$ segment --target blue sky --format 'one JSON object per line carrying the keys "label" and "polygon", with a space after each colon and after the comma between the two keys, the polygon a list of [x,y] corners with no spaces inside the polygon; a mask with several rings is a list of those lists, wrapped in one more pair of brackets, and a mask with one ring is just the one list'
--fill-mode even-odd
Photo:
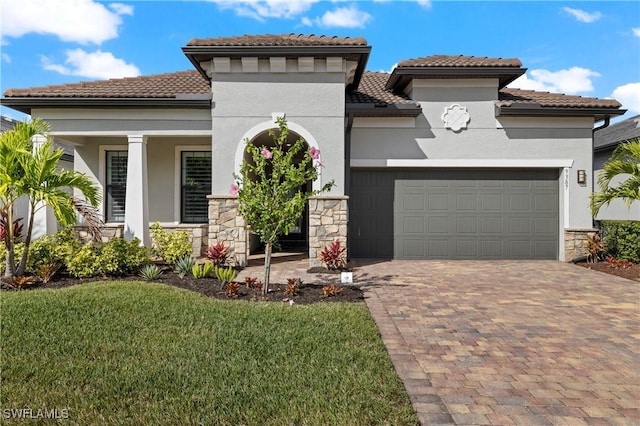
{"label": "blue sky", "polygon": [[[79,0],[1,0],[0,90],[169,72],[193,68],[180,49],[192,38],[258,34],[299,33],[365,37],[372,48],[368,69],[374,71],[390,71],[399,60],[436,54],[467,55],[497,57],[518,57],[529,71],[510,86],[618,100],[630,111],[624,117],[640,114],[640,1],[591,1],[575,2],[553,1],[439,1],[417,0],[324,1],[312,0],[115,1]],[[23,120],[21,113],[2,107],[1,114]]]}

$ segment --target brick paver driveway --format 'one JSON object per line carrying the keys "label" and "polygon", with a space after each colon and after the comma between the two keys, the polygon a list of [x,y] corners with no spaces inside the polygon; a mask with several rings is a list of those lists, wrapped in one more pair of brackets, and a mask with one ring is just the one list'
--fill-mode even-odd
{"label": "brick paver driveway", "polygon": [[534,425],[540,424],[577,425],[588,424],[639,425],[640,419],[640,283],[588,270],[574,265],[557,262],[522,261],[394,261],[364,264],[356,273],[356,281],[370,283],[367,302],[397,371],[402,379],[423,424],[511,424]]}

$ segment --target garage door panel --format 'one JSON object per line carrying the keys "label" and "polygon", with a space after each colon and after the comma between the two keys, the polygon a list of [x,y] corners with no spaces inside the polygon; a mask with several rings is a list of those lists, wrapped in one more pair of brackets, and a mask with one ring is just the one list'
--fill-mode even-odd
{"label": "garage door panel", "polygon": [[[558,212],[559,170],[467,170],[463,169],[445,170],[386,170],[354,170],[352,174],[349,227],[352,255],[358,257],[433,258],[474,258],[489,259],[512,258],[534,258],[557,259],[558,243]],[[361,198],[374,198],[366,203]],[[359,238],[366,242],[353,242]]]}

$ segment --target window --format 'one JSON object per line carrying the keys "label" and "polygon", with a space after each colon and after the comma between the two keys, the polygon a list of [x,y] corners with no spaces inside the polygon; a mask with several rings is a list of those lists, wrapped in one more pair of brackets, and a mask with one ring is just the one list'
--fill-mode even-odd
{"label": "window", "polygon": [[106,222],[124,222],[126,189],[128,151],[106,151],[106,181],[105,185],[106,193],[105,214]]}
{"label": "window", "polygon": [[181,151],[181,222],[186,223],[204,223],[208,222],[208,201],[206,197],[211,193],[211,152],[207,151]]}

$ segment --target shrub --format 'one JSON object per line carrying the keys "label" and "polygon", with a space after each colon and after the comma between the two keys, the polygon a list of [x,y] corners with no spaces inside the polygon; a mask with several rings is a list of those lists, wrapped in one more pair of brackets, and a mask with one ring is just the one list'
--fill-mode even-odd
{"label": "shrub", "polygon": [[31,243],[27,265],[28,271],[37,272],[42,265],[49,265],[53,264],[59,267],[66,265],[66,260],[72,256],[76,251],[80,249],[80,243],[71,227],[68,227],[53,234],[43,236]]}
{"label": "shrub", "polygon": [[218,266],[222,266],[226,265],[229,259],[228,247],[222,242],[217,242],[215,245],[211,246],[207,249],[206,256],[208,259],[212,261],[214,265]]}
{"label": "shrub", "polygon": [[346,268],[346,247],[341,247],[340,240],[336,239],[323,249],[320,254],[320,258],[325,267],[330,270],[340,270]]}
{"label": "shrub", "polygon": [[224,292],[227,297],[238,297],[239,293],[240,285],[239,283],[231,282],[227,282],[224,286]]}
{"label": "shrub", "polygon": [[100,247],[95,247],[98,250],[97,259],[98,264],[96,266],[100,274],[105,275],[122,275],[137,271],[143,266],[150,262],[150,255],[148,249],[140,245],[140,240],[136,238],[129,241],[122,238],[114,238]]}
{"label": "shrub", "polygon": [[60,265],[52,263],[47,264],[43,264],[39,265],[39,266],[35,272],[36,276],[44,283],[47,283],[53,278],[60,268]]}
{"label": "shrub", "polygon": [[147,264],[141,268],[139,274],[144,280],[148,281],[152,281],[158,279],[162,273],[162,272],[158,266],[154,264]]}
{"label": "shrub", "polygon": [[224,289],[225,283],[233,281],[237,277],[238,273],[236,270],[229,266],[229,267],[214,266],[213,269],[217,279],[221,282],[221,285]]}
{"label": "shrub", "polygon": [[599,260],[601,260],[606,248],[604,241],[600,237],[598,233],[593,234],[595,235],[587,235],[587,238],[584,244],[587,249],[587,260],[589,263],[593,263]]}
{"label": "shrub", "polygon": [[150,228],[151,237],[152,237],[154,245],[154,254],[163,259],[170,265],[174,265],[178,259],[192,254],[192,245],[187,232],[185,231],[180,231],[168,232],[163,229],[160,224],[156,222]]}
{"label": "shrub", "polygon": [[180,278],[183,278],[192,271],[193,268],[196,263],[196,259],[191,256],[185,256],[178,259],[175,264],[175,271]]}
{"label": "shrub", "polygon": [[290,278],[288,279],[287,280],[287,284],[284,290],[284,294],[289,295],[295,295],[299,289],[300,285],[302,281],[298,278]]}
{"label": "shrub", "polygon": [[342,292],[342,288],[332,284],[330,285],[325,286],[322,288],[322,292],[323,296],[328,297],[334,297],[338,295]]}
{"label": "shrub", "polygon": [[202,264],[195,264],[192,268],[192,274],[195,279],[200,279],[205,278],[210,276],[213,271],[213,265],[212,263],[207,261]]}
{"label": "shrub", "polygon": [[607,221],[600,222],[602,235],[607,246],[607,254],[619,260],[628,260],[635,263],[640,263],[640,221]]}
{"label": "shrub", "polygon": [[87,278],[96,276],[100,274],[100,270],[98,264],[98,254],[99,248],[90,243],[87,243],[66,259],[65,265],[70,275],[71,275],[77,278]]}

